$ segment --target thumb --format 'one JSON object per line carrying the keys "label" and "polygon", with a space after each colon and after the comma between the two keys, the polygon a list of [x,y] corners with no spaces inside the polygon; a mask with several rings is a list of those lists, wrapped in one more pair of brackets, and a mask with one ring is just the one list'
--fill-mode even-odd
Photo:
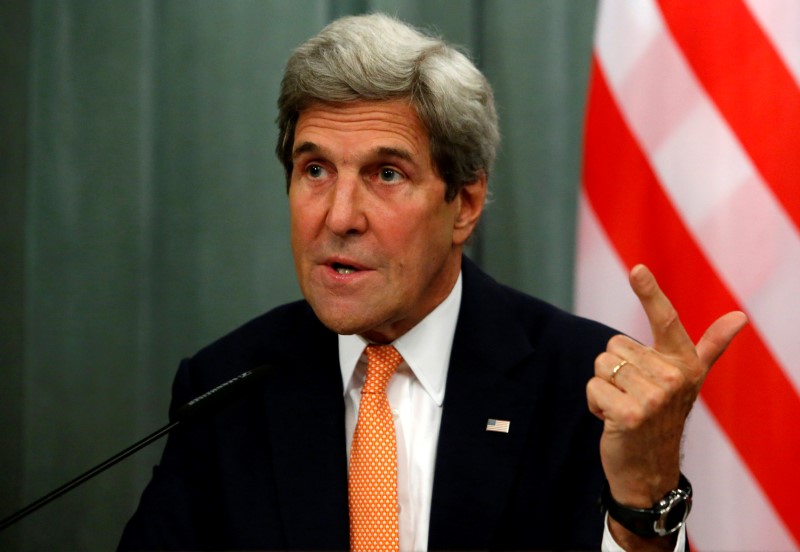
{"label": "thumb", "polygon": [[743,312],[737,311],[733,311],[724,315],[711,324],[697,344],[696,349],[699,358],[704,365],[710,368],[725,350],[736,335],[748,322],[747,316]]}

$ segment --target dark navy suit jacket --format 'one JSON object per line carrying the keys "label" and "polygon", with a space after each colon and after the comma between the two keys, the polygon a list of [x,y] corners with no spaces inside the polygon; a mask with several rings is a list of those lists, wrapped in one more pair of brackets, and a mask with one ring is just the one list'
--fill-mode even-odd
{"label": "dark navy suit jacket", "polygon": [[[594,357],[604,349],[614,330],[563,311],[499,284],[466,259],[463,264],[463,293],[448,375],[435,468],[429,535],[429,550],[500,549],[599,549],[604,519],[597,505],[603,479],[599,455],[601,424],[587,409],[584,387],[592,375]],[[173,405],[180,405],[242,372],[267,362],[274,366],[259,389],[227,407],[207,421],[172,433],[136,512],[125,529],[119,548],[129,550],[349,550],[349,535],[343,393],[336,334],[322,326],[305,301],[280,307],[248,323],[181,364],[173,388]],[[488,418],[511,421],[508,434],[485,431]]]}

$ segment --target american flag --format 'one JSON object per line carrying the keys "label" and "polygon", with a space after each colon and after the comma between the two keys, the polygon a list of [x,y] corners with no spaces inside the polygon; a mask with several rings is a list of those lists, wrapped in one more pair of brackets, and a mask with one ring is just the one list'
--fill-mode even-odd
{"label": "american flag", "polygon": [[498,432],[505,433],[509,432],[510,425],[510,421],[504,420],[492,419],[488,419],[486,427],[486,431]]}
{"label": "american flag", "polygon": [[637,262],[647,263],[674,304],[694,341],[716,317],[731,310],[745,310],[751,321],[710,374],[688,423],[684,468],[695,489],[695,505],[687,525],[693,550],[800,550],[800,432],[796,425],[800,419],[800,2],[796,0],[703,0],[695,3],[672,0],[601,0],[598,13],[586,125],[583,185],[580,198],[575,310],[648,341],[650,332],[640,306],[627,285],[627,272]]}

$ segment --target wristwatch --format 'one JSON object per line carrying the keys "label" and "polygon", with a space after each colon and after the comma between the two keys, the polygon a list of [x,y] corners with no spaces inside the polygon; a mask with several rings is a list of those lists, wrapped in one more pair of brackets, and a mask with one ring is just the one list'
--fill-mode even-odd
{"label": "wristwatch", "polygon": [[642,509],[625,506],[617,502],[611,495],[608,483],[605,483],[601,496],[602,507],[607,511],[609,515],[627,529],[637,535],[646,538],[669,535],[679,530],[683,525],[690,512],[692,503],[692,487],[687,478],[681,472],[678,487],[670,491],[649,509]]}

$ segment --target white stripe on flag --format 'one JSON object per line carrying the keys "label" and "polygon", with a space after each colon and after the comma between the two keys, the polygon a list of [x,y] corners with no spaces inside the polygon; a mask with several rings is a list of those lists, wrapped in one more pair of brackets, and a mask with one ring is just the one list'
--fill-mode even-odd
{"label": "white stripe on flag", "polygon": [[[761,489],[700,398],[696,404],[691,414],[686,434],[685,447],[686,452],[683,469],[692,483],[695,497],[693,509],[687,527],[692,542],[701,550],[724,552],[767,550],[774,552],[794,550],[793,540],[779,521],[776,513]],[[742,519],[742,512],[747,512],[747,519]]]}
{"label": "white stripe on flag", "polygon": [[[758,173],[726,123],[700,86],[665,28],[655,5],[648,0],[639,0],[637,12],[645,15],[647,23],[630,31],[624,27],[612,32],[599,32],[598,56],[629,126],[650,159],[653,169],[707,258],[750,317],[753,325],[759,329],[771,351],[781,363],[796,389],[800,393],[800,339],[795,335],[800,324],[800,238],[786,214]],[[611,44],[631,44],[640,40],[649,47],[638,51],[636,60],[628,53],[622,63],[618,62]],[[624,4],[606,3],[616,9],[605,17],[617,17]],[[725,163],[711,163],[712,159],[724,159]]]}
{"label": "white stripe on flag", "polygon": [[576,274],[575,312],[579,315],[599,321],[648,344],[652,340],[649,329],[649,324],[638,300],[629,287],[627,269],[617,254],[598,222],[595,213],[582,190],[579,197],[578,214],[578,236]]}
{"label": "white stripe on flag", "polygon": [[[737,92],[730,82],[721,83],[728,89],[714,89],[713,74],[702,70],[716,63],[696,40],[698,35],[712,42],[715,29],[693,31],[677,3],[662,2],[672,29],[667,28],[659,6],[654,0],[601,0],[595,39],[595,57],[623,119],[669,201],[668,225],[674,211],[692,237],[679,243],[695,252],[695,243],[716,274],[700,271],[716,282],[685,282],[690,286],[712,285],[715,299],[729,295],[748,312],[756,336],[749,342],[779,363],[796,393],[800,393],[800,236],[796,213],[786,199],[792,199],[791,179],[776,186],[776,180],[798,176],[783,166],[764,164],[764,159],[788,159],[770,156],[771,149],[758,150],[758,120],[738,118],[724,94]],[[704,394],[721,416],[719,425],[705,402],[699,401],[687,431],[685,469],[693,479],[697,501],[689,523],[689,536],[699,550],[799,550],[795,503],[791,501],[793,481],[776,480],[769,460],[773,440],[749,441],[740,424],[731,425],[731,405],[719,405],[720,392]],[[620,226],[607,226],[617,245],[602,226],[618,219],[599,186],[653,187],[648,174],[636,167],[644,181],[624,181],[626,164],[607,164],[619,182],[603,177],[594,161],[590,188],[597,212],[584,192],[580,195],[576,277],[576,312],[605,322],[639,338],[648,325],[632,313],[639,305],[626,285],[627,268],[616,248],[631,262],[632,236],[642,240],[643,251],[659,252],[669,236],[657,236],[620,233]],[[743,0],[796,80],[800,84],[800,3],[795,0]],[[731,2],[731,13],[757,44],[760,39],[737,2]],[[763,411],[750,413],[760,419],[780,419],[780,405],[764,401]],[[672,284],[681,287],[681,258],[674,258]],[[736,72],[736,50],[717,62]],[[626,141],[628,157],[618,157],[636,166],[638,152]],[[700,56],[690,58],[709,92],[696,76],[682,49]],[[594,144],[602,149],[610,144],[597,140],[599,126],[594,125]],[[786,408],[792,407],[790,386],[785,386]],[[768,448],[746,448],[756,441],[770,444]],[[783,98],[792,98],[791,86],[783,86]],[[763,430],[779,436],[780,428],[769,426]],[[612,106],[600,92],[598,105]],[[741,448],[737,450],[723,429],[723,425]],[[789,468],[784,455],[778,474]],[[762,388],[758,391],[776,394],[779,388]],[[713,5],[719,10],[729,7],[722,2]],[[761,94],[761,89],[746,88],[752,94]],[[739,372],[732,382],[746,380]],[[718,12],[706,11],[705,21]],[[768,380],[780,386],[781,377]],[[642,204],[644,214],[653,207]],[[778,440],[773,454],[780,454]]]}
{"label": "white stripe on flag", "polygon": [[800,3],[796,0],[744,0],[752,14],[771,39],[783,61],[800,87],[800,33]]}

